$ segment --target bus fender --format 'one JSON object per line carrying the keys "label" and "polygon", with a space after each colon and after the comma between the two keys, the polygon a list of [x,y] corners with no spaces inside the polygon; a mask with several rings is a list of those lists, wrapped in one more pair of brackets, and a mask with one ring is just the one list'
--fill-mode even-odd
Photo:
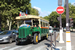
{"label": "bus fender", "polygon": [[39,32],[38,36],[39,34],[39,40],[41,40],[41,37]]}

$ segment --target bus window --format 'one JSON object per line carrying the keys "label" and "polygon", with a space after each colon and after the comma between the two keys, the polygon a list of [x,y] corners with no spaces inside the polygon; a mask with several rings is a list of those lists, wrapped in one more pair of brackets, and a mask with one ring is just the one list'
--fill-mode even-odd
{"label": "bus window", "polygon": [[32,26],[31,21],[32,20],[25,20],[25,24],[30,24],[28,25]]}
{"label": "bus window", "polygon": [[38,26],[39,25],[39,21],[38,20],[34,21],[33,19],[33,25],[36,26],[34,25]]}

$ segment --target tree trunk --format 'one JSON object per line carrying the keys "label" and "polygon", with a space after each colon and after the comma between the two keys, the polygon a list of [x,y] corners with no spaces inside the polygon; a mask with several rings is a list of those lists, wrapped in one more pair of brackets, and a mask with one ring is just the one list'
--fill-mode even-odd
{"label": "tree trunk", "polygon": [[11,30],[11,27],[12,21],[9,21],[9,30]]}
{"label": "tree trunk", "polygon": [[9,26],[9,20],[7,18],[7,26]]}
{"label": "tree trunk", "polygon": [[19,21],[17,21],[17,28],[19,28]]}

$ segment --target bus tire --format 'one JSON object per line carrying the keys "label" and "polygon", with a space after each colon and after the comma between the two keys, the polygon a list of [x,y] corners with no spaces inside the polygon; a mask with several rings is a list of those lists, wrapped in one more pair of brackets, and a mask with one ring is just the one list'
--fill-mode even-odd
{"label": "bus tire", "polygon": [[34,35],[34,38],[33,43],[36,44],[38,43],[38,36],[36,32]]}

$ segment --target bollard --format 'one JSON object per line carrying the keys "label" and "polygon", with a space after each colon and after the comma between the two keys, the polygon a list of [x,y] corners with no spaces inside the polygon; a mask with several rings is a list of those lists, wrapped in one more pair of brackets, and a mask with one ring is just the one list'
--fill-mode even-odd
{"label": "bollard", "polygon": [[51,34],[51,50],[52,50],[52,32]]}
{"label": "bollard", "polygon": [[54,32],[54,36],[55,46],[56,48],[56,32]]}

